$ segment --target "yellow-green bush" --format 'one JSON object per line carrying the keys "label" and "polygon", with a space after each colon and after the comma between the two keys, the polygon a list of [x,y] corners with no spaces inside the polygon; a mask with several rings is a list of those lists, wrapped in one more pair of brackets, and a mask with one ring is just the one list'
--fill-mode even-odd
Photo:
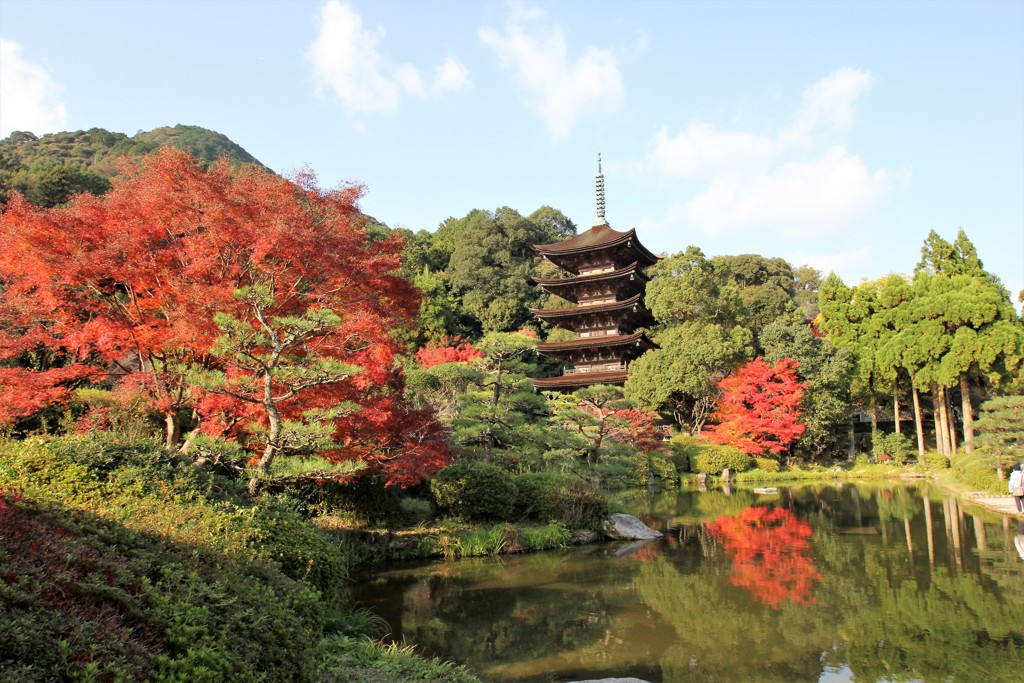
{"label": "yellow-green bush", "polygon": [[692,469],[698,473],[713,474],[720,474],[725,468],[729,468],[731,472],[743,472],[750,468],[751,464],[750,456],[734,447],[728,446],[706,445],[700,449],[692,461]]}

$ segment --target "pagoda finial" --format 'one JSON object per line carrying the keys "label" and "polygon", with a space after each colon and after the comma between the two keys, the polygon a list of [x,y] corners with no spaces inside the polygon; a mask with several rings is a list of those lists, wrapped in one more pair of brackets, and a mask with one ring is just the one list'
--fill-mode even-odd
{"label": "pagoda finial", "polygon": [[594,224],[595,226],[604,225],[608,225],[605,216],[605,200],[604,181],[601,163],[601,154],[598,152],[598,167],[596,179],[597,201],[597,220]]}

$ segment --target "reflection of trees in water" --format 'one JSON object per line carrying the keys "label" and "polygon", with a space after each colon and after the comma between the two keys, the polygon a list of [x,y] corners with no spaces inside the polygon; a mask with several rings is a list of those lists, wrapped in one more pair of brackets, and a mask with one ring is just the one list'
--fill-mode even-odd
{"label": "reflection of trees in water", "polygon": [[782,490],[776,501],[814,531],[789,534],[813,546],[804,552],[824,578],[814,584],[811,604],[785,599],[774,606],[729,581],[734,554],[727,540],[706,527],[706,512],[715,508],[734,518],[744,511],[733,508],[742,492],[729,499],[718,492],[669,516],[661,505],[653,506],[668,526],[666,540],[644,546],[651,556],[612,559],[606,546],[512,558],[441,563],[410,573],[395,572],[388,596],[402,595],[402,633],[423,652],[470,663],[490,681],[575,680],[627,674],[659,681],[816,681],[826,667],[851,666],[856,680],[986,681],[1017,680],[1011,675],[1024,650],[1024,565],[1013,547],[1016,525],[964,509],[956,499],[927,485],[911,486],[881,498],[877,492],[891,487],[845,485]]}
{"label": "reflection of trees in water", "polygon": [[721,518],[709,523],[707,527],[726,549],[732,561],[731,583],[745,589],[764,604],[776,609],[784,602],[807,604],[813,601],[813,588],[823,579],[810,554],[811,526],[786,508],[771,508],[753,505],[737,515]]}
{"label": "reflection of trees in water", "polygon": [[789,602],[778,609],[767,608],[749,600],[745,591],[735,589],[728,584],[719,562],[704,563],[690,571],[680,569],[666,558],[644,565],[636,581],[637,593],[646,605],[673,628],[674,633],[662,638],[671,644],[658,655],[664,681],[798,681],[816,680],[821,671],[821,653],[832,646],[831,636],[836,630],[835,616],[821,610],[808,610]]}

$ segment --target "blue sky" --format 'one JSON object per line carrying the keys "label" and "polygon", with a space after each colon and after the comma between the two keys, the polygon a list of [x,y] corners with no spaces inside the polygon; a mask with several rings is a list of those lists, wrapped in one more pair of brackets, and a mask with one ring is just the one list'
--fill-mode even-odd
{"label": "blue sky", "polygon": [[603,154],[608,222],[620,231],[634,226],[650,250],[673,253],[697,244],[707,255],[757,253],[836,272],[848,283],[912,271],[930,229],[952,241],[961,226],[976,245],[983,261],[1015,294],[1024,287],[1024,1],[985,2],[534,2],[274,0],[144,1],[0,0],[0,134],[103,128],[128,134],[181,122],[223,132],[277,172],[311,166],[326,186],[353,180],[368,186],[362,209],[393,227],[434,230],[446,217],[508,205],[526,215],[542,205],[555,206],[585,230],[595,219],[594,177],[598,152]]}

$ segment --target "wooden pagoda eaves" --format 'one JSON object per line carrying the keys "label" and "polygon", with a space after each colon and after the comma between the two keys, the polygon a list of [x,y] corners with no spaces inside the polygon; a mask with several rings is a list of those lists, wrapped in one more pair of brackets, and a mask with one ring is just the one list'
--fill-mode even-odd
{"label": "wooden pagoda eaves", "polygon": [[636,237],[635,228],[625,232],[615,230],[606,223],[601,223],[574,237],[554,244],[534,245],[535,250],[561,268],[578,276],[594,264],[613,264],[618,270],[635,262],[642,269],[659,262],[660,258],[644,247]]}
{"label": "wooden pagoda eaves", "polygon": [[618,297],[630,297],[636,294],[642,294],[649,279],[647,275],[641,270],[639,262],[633,262],[625,267],[571,278],[533,278],[533,282],[549,293],[577,304],[586,298],[591,291],[611,284]]}

